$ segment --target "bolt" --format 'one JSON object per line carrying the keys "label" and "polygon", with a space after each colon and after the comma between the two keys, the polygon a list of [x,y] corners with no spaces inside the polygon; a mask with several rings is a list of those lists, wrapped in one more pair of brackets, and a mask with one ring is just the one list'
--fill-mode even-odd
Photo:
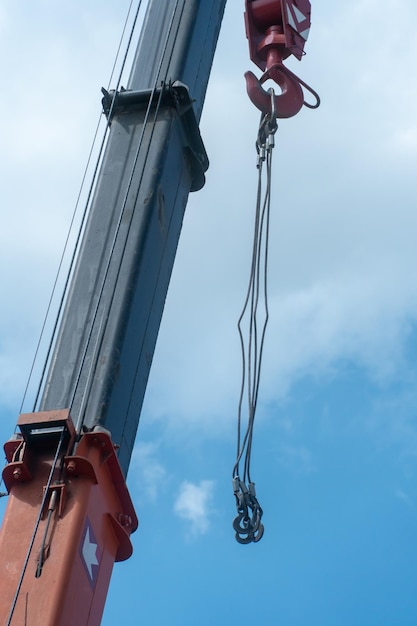
{"label": "bolt", "polygon": [[131,526],[132,522],[132,518],[128,515],[119,514],[119,521],[122,527],[127,527]]}
{"label": "bolt", "polygon": [[74,474],[76,470],[76,463],[73,461],[69,461],[66,468],[67,469],[67,473],[72,474]]}
{"label": "bolt", "polygon": [[15,480],[19,480],[21,476],[22,472],[20,468],[16,468],[13,472],[13,476]]}

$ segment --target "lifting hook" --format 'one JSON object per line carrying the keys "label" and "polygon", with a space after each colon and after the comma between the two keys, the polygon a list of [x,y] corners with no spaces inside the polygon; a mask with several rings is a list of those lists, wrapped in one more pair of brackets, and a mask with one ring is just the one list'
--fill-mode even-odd
{"label": "lifting hook", "polygon": [[[274,81],[281,87],[282,94],[273,96],[275,103],[275,114],[277,118],[288,118],[298,114],[304,103],[304,96],[303,91],[299,83],[285,73],[285,69],[283,65],[275,65],[273,68]],[[255,106],[265,115],[271,112],[271,95],[262,87],[262,83],[272,77],[269,70],[259,79],[250,71],[245,73],[247,92],[250,99]]]}
{"label": "lifting hook", "polygon": [[[317,93],[296,75],[283,65],[283,61],[293,54],[300,61],[304,53],[304,45],[307,39],[310,26],[311,5],[309,0],[246,0],[245,20],[251,60],[264,72],[260,80],[250,71],[245,73],[246,84],[249,97],[253,103],[264,115],[271,114],[271,100],[270,93],[263,88],[263,83],[271,79],[280,86],[281,94],[277,95],[274,102],[275,114],[277,118],[287,118],[296,115],[304,105],[310,108],[317,108],[321,102]],[[315,97],[315,102],[311,104],[305,101],[303,87]]]}
{"label": "lifting hook", "polygon": [[[259,80],[251,71],[245,73],[246,86],[248,95],[253,104],[265,115],[271,113],[271,99],[270,90],[267,91],[261,86],[266,80],[271,79],[281,87],[281,94],[273,96],[275,100],[275,116],[278,118],[288,118],[297,114],[304,105],[312,109],[318,108],[320,104],[320,97],[314,90],[281,63],[272,64]],[[308,90],[315,98],[315,103],[310,103],[305,101],[303,87]]]}

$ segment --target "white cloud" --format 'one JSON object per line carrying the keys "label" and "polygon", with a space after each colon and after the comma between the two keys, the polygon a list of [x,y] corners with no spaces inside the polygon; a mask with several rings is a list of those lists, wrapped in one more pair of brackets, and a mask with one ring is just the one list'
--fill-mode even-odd
{"label": "white cloud", "polygon": [[[401,370],[409,326],[417,317],[417,304],[411,267],[417,267],[415,185],[409,157],[415,143],[415,87],[410,79],[416,44],[412,38],[398,45],[403,33],[397,22],[412,23],[417,11],[415,3],[405,2],[395,16],[377,10],[376,0],[331,5],[317,3],[313,8],[313,26],[303,62],[291,67],[323,95],[321,108],[280,122],[274,164],[270,281],[271,312],[259,402],[281,398],[302,374],[321,373],[347,358],[364,365],[373,378],[381,381]],[[111,4],[94,17],[95,28],[87,39],[91,17],[68,6],[56,13],[34,11],[31,20],[22,22],[18,3],[8,3],[3,11],[8,38],[0,42],[3,58],[19,56],[19,73],[7,62],[4,78],[15,104],[2,103],[2,219],[0,259],[3,308],[0,312],[0,383],[10,396],[23,387],[22,353],[27,363],[47,302],[47,286],[52,284],[54,263],[76,193],[99,107],[99,87],[106,82],[115,46],[119,29]],[[220,43],[203,116],[202,133],[211,161],[205,189],[190,198],[147,395],[147,413],[181,426],[186,419],[197,427],[219,431],[235,420],[240,374],[239,345],[235,326],[246,288],[256,181],[254,141],[259,117],[245,95],[243,72],[251,67],[240,8],[240,35],[232,47],[226,36]],[[235,6],[227,7],[224,33],[235,27],[237,15]],[[387,57],[381,32],[390,32],[397,53]],[[361,44],[352,47],[352,32]],[[161,468],[154,468],[154,476],[162,476]],[[406,152],[399,149],[401,142],[408,145]],[[33,73],[32,62],[42,69]],[[34,51],[26,64],[27,50]],[[36,17],[38,29],[30,23]],[[69,23],[62,33],[62,21]]]}
{"label": "white cloud", "polygon": [[416,509],[416,505],[414,497],[401,488],[397,488],[395,492],[395,496],[401,501],[410,509],[414,511]]}
{"label": "white cloud", "polygon": [[[414,89],[410,76],[410,59],[415,57],[415,44],[410,41],[391,59],[382,54],[383,40],[369,33],[389,31],[390,16],[375,10],[377,3],[371,0],[330,6],[313,6],[313,27],[305,59],[294,69],[323,95],[321,109],[303,112],[292,120],[281,120],[276,138],[272,200],[270,280],[270,324],[267,332],[260,401],[281,398],[303,374],[320,375],[345,360],[359,364],[372,379],[382,383],[402,373],[410,326],[417,320],[417,297],[411,268],[417,267],[417,251],[414,234],[417,230],[416,189],[410,150],[398,150],[398,136],[415,122]],[[247,102],[241,73],[250,67],[245,40],[231,50],[233,74],[219,56],[212,75],[202,127],[211,162],[206,188],[192,196],[186,215],[148,391],[152,414],[165,419],[174,413],[200,427],[223,428],[226,422],[234,420],[240,373],[240,354],[235,324],[244,298],[248,270],[256,177],[253,141],[259,116]],[[411,2],[403,4],[400,18],[411,22],[417,11]],[[352,48],[352,31],[363,44]],[[337,35],[337,44],[328,55],[329,41]],[[393,37],[402,36],[398,28]]]}
{"label": "white cloud", "polygon": [[303,474],[307,475],[315,471],[315,465],[310,450],[304,445],[295,446],[291,445],[281,445],[278,450],[278,462],[290,471],[297,474]]}
{"label": "white cloud", "polygon": [[168,480],[167,472],[159,460],[159,447],[157,442],[144,442],[140,441],[135,445],[132,456],[130,477],[134,479],[137,492],[142,499],[143,495],[152,501],[156,501],[160,492],[163,491],[164,487]]}
{"label": "white cloud", "polygon": [[186,481],[181,484],[178,496],[174,505],[174,512],[181,518],[190,524],[189,529],[191,535],[202,535],[208,532],[210,525],[211,504],[213,498],[214,482],[210,480],[203,480],[196,484]]}
{"label": "white cloud", "polygon": [[264,369],[264,375],[268,382],[267,386],[272,396],[287,389],[295,379],[306,373],[322,374],[340,359],[353,361],[363,366],[374,380],[381,382],[392,379],[404,364],[404,356],[409,328],[404,312],[416,316],[417,306],[411,292],[405,288],[398,293],[396,287],[383,286],[384,273],[372,277],[368,276],[364,279],[351,277],[348,282],[338,282],[314,283],[311,288],[289,294],[285,297],[275,296],[271,302],[273,317],[267,345],[267,364]]}
{"label": "white cloud", "polygon": [[402,123],[400,129],[394,134],[393,139],[393,146],[399,153],[404,152],[410,156],[415,156],[417,149],[417,125],[412,122],[407,123]]}
{"label": "white cloud", "polygon": [[0,55],[3,60],[2,75],[9,94],[13,94],[13,106],[3,98],[0,104],[0,131],[4,148],[0,154],[1,182],[0,278],[2,306],[0,310],[0,383],[2,404],[15,405],[20,401],[33,356],[73,210],[101,106],[100,86],[108,81],[125,14],[125,8],[108,4],[98,12],[94,2],[83,8],[66,5],[51,11],[49,2],[21,7],[19,3],[5,1],[0,8]]}

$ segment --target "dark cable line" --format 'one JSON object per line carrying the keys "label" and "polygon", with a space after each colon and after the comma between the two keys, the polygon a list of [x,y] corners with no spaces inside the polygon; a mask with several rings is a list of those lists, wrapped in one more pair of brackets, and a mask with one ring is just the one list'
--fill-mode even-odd
{"label": "dark cable line", "polygon": [[[110,270],[118,235],[122,224],[129,195],[132,186],[137,165],[152,107],[152,103],[160,82],[161,87],[154,114],[152,127],[145,156],[145,161],[149,152],[167,77],[169,66],[168,62],[166,75],[162,81],[160,75],[169,40],[171,35],[175,17],[180,0],[176,0],[161,55],[156,72],[153,86],[150,94],[144,119],[128,182],[117,223],[99,292],[80,363],[70,403],[72,409],[93,333],[94,325],[97,319],[107,277]],[[106,328],[107,319],[101,320],[97,335],[86,383],[82,396],[81,405],[76,427],[78,432],[81,428],[83,423],[87,397],[92,384],[93,376]],[[133,211],[129,221],[123,247],[126,248],[133,217]],[[122,252],[116,275],[120,274],[123,257]],[[144,175],[142,171],[138,185],[139,190]],[[114,297],[114,292],[110,302],[110,307]],[[171,61],[172,51],[168,60]],[[178,34],[178,26],[176,36]]]}
{"label": "dark cable line", "polygon": [[[59,322],[68,290],[69,283],[71,278],[83,231],[96,181],[99,168],[101,164],[103,154],[110,126],[111,118],[110,116],[113,110],[125,65],[139,13],[141,6],[142,0],[139,0],[138,6],[136,12],[127,45],[115,91],[113,95],[110,107],[110,112],[101,143],[89,189],[82,218],[73,252],[60,303],[47,353],[37,394],[35,401],[34,411],[39,397],[56,334]],[[113,67],[110,77],[108,87],[109,89],[114,72],[133,2],[133,0],[131,0]],[[89,165],[92,153],[101,121],[102,113],[100,115],[88,161],[87,167]],[[87,172],[87,168],[86,168],[77,202],[77,207]]]}
{"label": "dark cable line", "polygon": [[[28,377],[20,407],[19,414],[22,411],[32,377],[52,305],[69,242],[87,175],[102,119],[102,113],[100,113],[90,149],[69,227],[49,300]],[[35,411],[38,403],[56,334],[59,321],[68,289],[69,282],[73,269],[82,231],[84,226],[88,208],[102,155],[108,130],[108,123],[106,127],[99,151],[98,156],[81,221],[63,290],[47,350],[39,383],[32,410]],[[133,3],[131,0],[125,20],[109,81],[110,86],[117,63]],[[118,80],[117,89],[120,84],[126,61],[128,51],[132,38],[142,1],[140,0],[137,9]],[[115,106],[113,97],[111,107]]]}
{"label": "dark cable line", "polygon": [[42,517],[43,511],[52,481],[64,440],[65,433],[65,429],[62,428],[60,437],[55,454],[51,467],[46,485],[45,485],[42,499],[29,546],[27,552],[13,601],[11,607],[6,626],[10,626],[23,581],[29,561],[30,556],[32,551],[36,536]]}
{"label": "dark cable line", "polygon": [[[155,75],[154,84],[149,98],[141,133],[130,174],[129,180],[122,205],[105,270],[91,324],[90,325],[89,334],[86,341],[71,401],[71,406],[73,404],[92,336],[94,324],[97,318],[99,308],[104,290],[106,279],[109,272],[118,234],[121,226],[129,194],[133,181],[135,171],[138,160],[151,110],[152,102],[157,89],[160,78],[160,74],[169,39],[171,34],[175,16],[179,4],[179,0],[177,0],[168,29],[164,45]],[[83,395],[79,416],[77,423],[77,429],[80,429],[84,420],[83,412],[84,413],[88,392],[91,388],[93,374],[96,366],[100,348],[105,335],[105,323],[102,319],[97,333],[97,337]],[[157,103],[145,158],[145,161],[149,152],[164,89],[168,73],[161,82],[161,89]],[[127,232],[124,244],[124,250],[126,246],[133,217],[133,212],[130,218]],[[119,275],[121,268],[123,257],[122,253],[117,273]],[[142,172],[138,186],[139,190],[143,176]],[[114,297],[113,293],[109,307],[110,307]],[[172,57],[172,52],[170,53],[169,63]],[[168,62],[167,72],[169,68]],[[182,10],[184,10],[184,4]]]}
{"label": "dark cable line", "polygon": [[[251,483],[250,468],[253,433],[253,425],[257,404],[259,390],[261,369],[266,328],[269,318],[267,281],[269,236],[270,200],[271,170],[271,154],[269,151],[266,158],[267,164],[267,189],[262,214],[260,229],[262,233],[264,220],[265,220],[264,270],[263,277],[263,287],[265,314],[259,345],[259,353],[257,343],[257,333],[255,329],[255,347],[254,354],[259,356],[255,363],[251,401],[252,412],[251,417],[251,425],[248,439],[247,452],[245,460],[245,469],[244,476],[247,477],[249,483]],[[258,250],[257,273],[257,296],[256,301],[258,303],[260,287],[261,247],[259,246]],[[254,327],[256,324],[256,309],[254,309]]]}
{"label": "dark cable line", "polygon": [[35,577],[40,577],[45,560],[45,548],[46,548],[49,530],[52,519],[53,514],[55,510],[58,496],[57,489],[52,490],[49,504],[47,518],[46,522],[43,536],[39,553],[39,557]]}
{"label": "dark cable line", "polygon": [[[49,344],[33,408],[35,412],[55,337],[58,324],[61,314],[80,241],[91,197],[102,156],[109,127],[108,120],[100,147],[81,222],[78,232],[75,246],[60,302],[51,338]],[[30,383],[53,300],[69,241],[92,156],[101,122],[102,115],[101,113],[95,131],[73,213],[48,305],[24,393],[19,413],[21,414]],[[6,626],[10,626],[19,596],[40,522],[59,457],[64,439],[64,430],[63,428],[43,496],[31,539],[10,611]],[[131,31],[118,80],[116,90],[111,105],[112,110],[124,69],[142,1],[140,0],[138,6]],[[45,547],[49,528],[54,508],[50,504],[46,526],[42,542],[41,551],[36,573],[36,577],[41,574],[43,563],[43,551]],[[133,2],[131,0],[109,81],[109,86],[113,76]],[[27,598],[26,596],[25,621],[27,612]]]}
{"label": "dark cable line", "polygon": [[[165,75],[163,81],[164,85],[166,83],[168,78],[168,74],[174,51],[174,47],[172,47],[168,60]],[[178,21],[177,28],[175,35],[175,40],[178,36],[181,22],[185,7],[186,1],[182,5],[180,16]],[[178,11],[179,1],[177,0],[177,2],[173,12],[171,21],[168,30],[171,31],[173,26],[175,14]],[[128,411],[130,410],[132,399],[132,394],[129,399],[127,410]],[[139,363],[137,363],[134,380],[136,380],[138,372],[139,367]],[[161,62],[158,69],[158,73],[162,70],[162,62],[163,58],[161,58]],[[166,46],[168,42],[168,38],[166,39]],[[123,438],[124,431],[123,429],[122,436]],[[153,134],[153,128],[152,130],[152,136]]]}

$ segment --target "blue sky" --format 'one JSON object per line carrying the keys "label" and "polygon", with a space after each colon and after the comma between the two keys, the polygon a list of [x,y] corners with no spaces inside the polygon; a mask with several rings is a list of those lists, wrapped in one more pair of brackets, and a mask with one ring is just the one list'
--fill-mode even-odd
{"label": "blue sky", "polygon": [[[211,161],[205,188],[190,198],[128,481],[140,520],[131,560],[116,565],[102,624],[132,623],[212,626],[253,620],[264,626],[414,626],[417,620],[416,544],[417,502],[417,290],[414,276],[417,265],[416,164],[417,153],[416,78],[417,45],[412,35],[417,9],[413,0],[404,0],[397,12],[385,10],[377,0],[312,0],[312,28],[303,63],[292,62],[290,67],[319,92],[323,103],[318,111],[303,110],[297,117],[280,122],[274,158],[270,271],[270,313],[251,467],[264,513],[265,535],[257,545],[237,545],[231,525],[235,512],[230,476],[234,462],[240,359],[236,322],[245,297],[256,187],[255,151],[258,113],[247,100],[242,73],[254,68],[249,59],[243,24],[243,1],[229,0],[200,129]],[[13,431],[46,306],[100,108],[100,89],[108,80],[128,3],[92,0],[58,7],[50,0],[22,3],[6,0],[0,6],[0,46],[4,92],[0,105],[2,190],[0,244],[0,282],[3,294],[0,315],[0,434],[4,442]]]}

